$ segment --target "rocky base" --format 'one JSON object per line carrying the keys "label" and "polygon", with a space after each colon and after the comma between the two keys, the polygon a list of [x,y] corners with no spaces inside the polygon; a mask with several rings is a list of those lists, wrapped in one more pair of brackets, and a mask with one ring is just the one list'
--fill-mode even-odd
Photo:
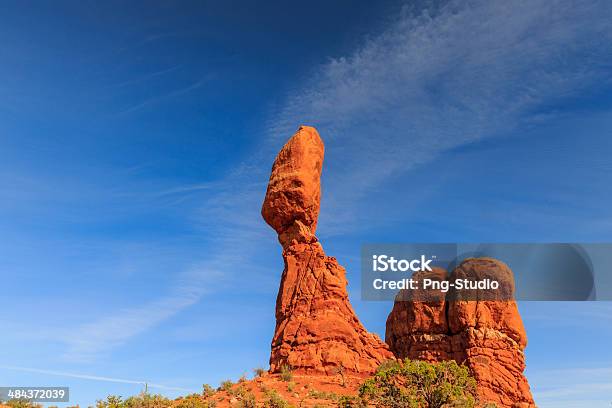
{"label": "rocky base", "polygon": [[256,407],[266,407],[271,406],[269,401],[272,395],[276,395],[293,407],[330,407],[337,408],[339,400],[344,396],[349,397],[358,395],[358,388],[364,380],[364,376],[357,376],[348,374],[344,376],[336,375],[332,376],[320,375],[304,375],[294,374],[289,381],[283,380],[279,374],[264,374],[263,376],[234,384],[231,389],[218,391],[213,395],[202,400],[209,403],[213,400],[217,408],[235,408],[245,399],[254,397]]}

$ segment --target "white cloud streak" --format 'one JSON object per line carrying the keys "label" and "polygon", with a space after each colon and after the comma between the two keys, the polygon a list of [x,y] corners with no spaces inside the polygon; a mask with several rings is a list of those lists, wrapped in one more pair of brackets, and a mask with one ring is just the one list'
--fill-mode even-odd
{"label": "white cloud streak", "polygon": [[533,393],[538,405],[543,408],[572,407],[576,408],[589,407],[607,407],[612,403],[610,399],[602,399],[602,396],[609,395],[612,391],[612,369],[587,367],[588,368],[574,368],[538,371],[530,375],[530,380],[533,386]]}
{"label": "white cloud streak", "polygon": [[209,290],[211,281],[221,286],[223,282],[223,275],[217,268],[214,263],[207,263],[191,269],[179,275],[175,286],[168,295],[144,304],[116,311],[110,314],[69,330],[62,330],[56,333],[55,338],[64,343],[67,347],[64,357],[67,361],[90,362],[124,344],[134,337],[147,331],[199,301]]}
{"label": "white cloud streak", "polygon": [[346,211],[372,187],[388,178],[434,160],[442,152],[486,138],[504,135],[519,128],[554,119],[557,114],[551,107],[557,102],[593,88],[600,81],[610,82],[609,44],[612,40],[611,3],[603,1],[581,1],[543,0],[510,2],[499,1],[454,1],[419,9],[406,7],[395,23],[348,56],[333,59],[316,72],[308,84],[290,97],[278,116],[272,116],[268,132],[278,146],[301,123],[317,125],[326,142],[328,155],[326,175],[334,174],[327,181],[328,191],[326,199],[333,212],[324,223],[347,223]]}
{"label": "white cloud streak", "polygon": [[40,374],[72,378],[96,381],[129,384],[147,385],[148,387],[168,390],[188,392],[194,391],[186,388],[176,387],[153,383],[143,380],[135,380],[118,378],[95,375],[83,374],[59,371],[50,370],[26,367],[6,366],[0,366],[1,369]]}

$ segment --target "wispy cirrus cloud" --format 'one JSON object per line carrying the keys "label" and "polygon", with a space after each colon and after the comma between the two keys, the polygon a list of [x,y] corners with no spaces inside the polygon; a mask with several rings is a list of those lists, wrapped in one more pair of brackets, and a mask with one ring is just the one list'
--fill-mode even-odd
{"label": "wispy cirrus cloud", "polygon": [[175,89],[169,90],[165,92],[156,94],[130,106],[124,108],[117,113],[121,116],[129,114],[140,110],[144,108],[168,99],[174,98],[188,94],[201,88],[210,81],[210,76],[205,76],[182,87]]}
{"label": "wispy cirrus cloud", "polygon": [[158,324],[170,318],[185,308],[200,300],[201,296],[195,293],[183,293],[173,295],[134,307],[119,310],[112,314],[74,328],[60,337],[67,346],[64,356],[67,361],[86,362],[94,361],[106,353],[124,344],[132,338],[152,328]]}
{"label": "wispy cirrus cloud", "polygon": [[116,88],[121,88],[149,81],[173,72],[179,69],[184,65],[179,64],[178,65],[174,65],[168,68],[165,68],[160,70],[156,70],[133,78],[129,80],[118,83],[112,86]]}
{"label": "wispy cirrus cloud", "polygon": [[560,302],[554,303],[554,312],[552,314],[553,307],[549,303],[529,302],[523,302],[521,308],[528,312],[529,317],[529,321],[535,321],[539,326],[550,327],[554,327],[558,329],[570,329],[578,327],[592,328],[592,321],[606,322],[596,328],[605,332],[612,328],[612,302],[602,301],[596,302]]}
{"label": "wispy cirrus cloud", "polygon": [[63,329],[55,334],[55,339],[65,344],[66,348],[63,356],[65,360],[80,362],[91,362],[121,346],[133,338],[151,329],[185,309],[201,300],[203,296],[212,291],[212,287],[218,288],[223,286],[223,274],[214,263],[204,263],[178,275],[174,287],[164,296],[146,303],[116,310],[109,314],[98,318],[68,330]]}
{"label": "wispy cirrus cloud", "polygon": [[612,393],[612,369],[599,367],[580,367],[563,369],[538,371],[530,375],[530,380],[534,387],[533,392],[538,405],[544,408],[549,407],[602,407],[609,406],[612,400],[600,397]]}
{"label": "wispy cirrus cloud", "polygon": [[425,2],[426,6],[407,6],[387,29],[373,36],[352,54],[332,59],[317,70],[309,82],[294,92],[271,120],[268,132],[277,145],[300,123],[316,124],[326,141],[328,157],[326,172],[330,198],[326,199],[333,212],[326,223],[344,223],[352,203],[372,187],[388,178],[432,161],[442,152],[487,138],[503,135],[558,118],[561,113],[554,107],[563,100],[611,83],[609,44],[612,40],[611,3],[603,1],[585,1],[538,0],[513,2],[499,1],[475,1]]}

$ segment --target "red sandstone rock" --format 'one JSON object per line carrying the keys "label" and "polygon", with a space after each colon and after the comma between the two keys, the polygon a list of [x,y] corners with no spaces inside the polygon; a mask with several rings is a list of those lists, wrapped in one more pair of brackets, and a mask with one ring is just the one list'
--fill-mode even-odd
{"label": "red sandstone rock", "polygon": [[[448,330],[448,321],[446,315],[446,301],[445,294],[438,290],[421,290],[415,291],[401,290],[396,297],[393,309],[388,317],[386,325],[386,342],[397,357],[402,359],[407,358],[423,360],[432,362],[450,359],[451,355],[450,342],[447,336]],[[448,275],[445,269],[434,267],[432,271],[421,271],[413,274],[412,278],[419,283],[426,278],[443,281],[448,279]]]}
{"label": "red sandstone rock", "polygon": [[316,233],[316,228],[320,205],[320,179],[324,154],[324,145],[316,130],[312,127],[302,126],[298,131],[285,145],[278,154],[274,162],[264,202],[262,208],[262,215],[266,222],[276,230],[279,235],[287,230],[296,221],[300,221],[312,234]]}
{"label": "red sandstone rock", "polygon": [[[494,402],[499,407],[533,407],[534,403],[527,380],[523,374],[525,367],[524,349],[528,341],[516,303],[513,299],[514,283],[512,272],[503,262],[489,258],[471,258],[461,263],[450,276],[451,281],[461,278],[483,279],[488,277],[498,280],[504,293],[503,300],[492,300],[489,293],[478,293],[473,300],[457,300],[452,291],[444,298],[430,300],[426,302],[402,301],[400,293],[387,320],[386,340],[397,357],[426,360],[431,362],[453,359],[468,366],[477,380],[479,397],[484,402]],[[443,280],[445,273],[441,271],[428,272]]]}
{"label": "red sandstone rock", "polygon": [[381,362],[394,357],[387,347],[377,336],[366,331],[356,316],[349,302],[346,287],[345,269],[337,263],[336,258],[326,256],[315,234],[320,204],[320,178],[324,152],[323,144],[315,128],[302,126],[280,151],[274,163],[261,215],[277,232],[282,246],[285,265],[276,304],[276,327],[272,343],[270,362],[271,372],[278,372],[285,364],[298,372],[334,374],[339,366],[353,373],[372,373]]}
{"label": "red sandstone rock", "polygon": [[478,383],[478,391],[482,400],[491,401],[502,407],[533,406],[533,400],[527,380],[523,374],[525,367],[524,350],[527,344],[527,336],[516,303],[513,299],[514,289],[514,280],[512,272],[507,265],[498,260],[490,258],[466,259],[453,272],[450,279],[469,277],[473,279],[493,278],[500,282],[502,300],[493,300],[485,293],[478,293],[478,300],[455,301],[449,302],[448,311],[449,328],[453,336],[453,349],[459,351],[463,350],[464,354],[460,359],[470,368]]}
{"label": "red sandstone rock", "polygon": [[[449,324],[451,332],[458,333],[469,327],[479,328],[490,328],[498,331],[508,336],[518,343],[523,350],[526,346],[527,338],[521,318],[516,304],[513,300],[514,286],[513,274],[509,267],[501,261],[490,258],[470,258],[461,263],[452,273],[451,280],[459,278],[484,279],[488,278],[497,280],[500,284],[500,289],[496,293],[504,292],[499,297],[505,301],[491,300],[490,292],[483,291],[477,294],[478,300],[458,301],[451,302],[448,313]],[[450,291],[450,296],[454,295]]]}

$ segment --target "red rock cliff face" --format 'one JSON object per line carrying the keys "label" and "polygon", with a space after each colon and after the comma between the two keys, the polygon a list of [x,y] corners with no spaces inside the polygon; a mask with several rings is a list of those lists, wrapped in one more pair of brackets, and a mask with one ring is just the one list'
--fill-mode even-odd
{"label": "red rock cliff face", "polygon": [[[524,376],[525,362],[524,352],[527,342],[525,330],[515,301],[485,300],[460,301],[447,298],[443,295],[429,296],[426,302],[403,301],[400,293],[387,320],[386,341],[397,357],[424,360],[433,362],[452,359],[469,367],[477,381],[478,392],[482,401],[493,402],[500,407],[535,407],[527,380]],[[453,271],[449,279],[469,277],[477,279],[496,278],[512,296],[514,289],[513,273],[503,262],[489,258],[473,258],[466,260]],[[442,280],[447,279],[446,272],[435,268],[433,272],[424,272]],[[426,277],[418,274],[414,278],[418,280]]]}
{"label": "red rock cliff face", "polygon": [[279,241],[283,248],[284,268],[276,304],[276,324],[270,360],[270,370],[277,373],[284,364],[299,372],[333,374],[338,367],[356,373],[372,373],[381,362],[394,357],[387,347],[377,336],[366,331],[356,316],[349,302],[346,287],[347,283],[344,268],[338,264],[335,258],[326,256],[315,234],[320,205],[320,179],[324,154],[324,145],[316,130],[311,127],[302,126],[281,150],[275,160],[262,210],[263,219],[278,233]]}

